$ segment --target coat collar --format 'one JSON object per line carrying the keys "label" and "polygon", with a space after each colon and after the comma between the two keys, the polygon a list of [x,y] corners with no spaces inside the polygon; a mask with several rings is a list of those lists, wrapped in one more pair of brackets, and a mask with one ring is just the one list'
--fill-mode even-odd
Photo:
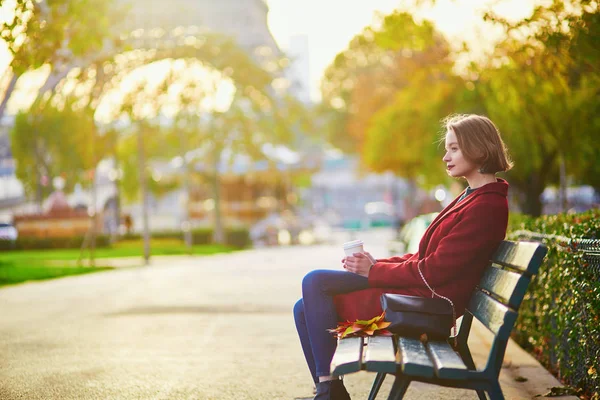
{"label": "coat collar", "polygon": [[497,194],[507,198],[509,185],[504,179],[496,178],[496,182],[490,183],[478,188],[464,199],[459,202],[460,197],[465,193],[466,189],[462,191],[460,195],[455,198],[449,205],[444,208],[432,222],[427,229],[423,237],[425,240],[420,243],[425,243],[429,241],[429,237],[436,228],[441,222],[446,217],[450,214],[462,209],[474,201],[476,198],[489,193]]}
{"label": "coat collar", "polygon": [[[461,192],[460,195],[455,198],[438,216],[440,219],[449,213],[463,208],[472,202],[478,197],[485,194],[492,193],[507,197],[508,193],[508,183],[504,179],[496,178],[496,182],[490,183],[482,186],[473,192],[460,202],[458,201],[462,195],[466,192],[466,189]],[[436,222],[437,218],[432,222]]]}

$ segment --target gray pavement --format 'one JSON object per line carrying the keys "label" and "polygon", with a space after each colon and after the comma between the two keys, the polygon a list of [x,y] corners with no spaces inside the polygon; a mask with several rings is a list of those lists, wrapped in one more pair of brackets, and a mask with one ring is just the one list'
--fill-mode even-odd
{"label": "gray pavement", "polygon": [[[231,254],[200,257],[156,258],[149,267],[126,268],[100,273],[25,284],[0,289],[0,399],[291,399],[311,396],[312,386],[295,332],[291,310],[300,293],[300,283],[304,274],[314,268],[338,268],[343,253],[338,243],[328,245],[247,250]],[[547,392],[547,388],[560,384],[517,346],[510,344],[500,382],[508,399],[523,399]],[[473,392],[413,383],[409,390],[407,399],[477,399]],[[355,399],[366,398],[373,375],[361,373],[346,377],[347,386]],[[387,255],[384,245],[391,234],[388,230],[360,234],[375,257]],[[489,336],[481,326],[476,326],[472,336],[475,359],[481,364],[489,345]],[[345,233],[334,237],[337,243],[349,238]],[[390,388],[392,379],[388,378],[380,398]],[[526,377],[526,382],[517,382],[516,377]]]}

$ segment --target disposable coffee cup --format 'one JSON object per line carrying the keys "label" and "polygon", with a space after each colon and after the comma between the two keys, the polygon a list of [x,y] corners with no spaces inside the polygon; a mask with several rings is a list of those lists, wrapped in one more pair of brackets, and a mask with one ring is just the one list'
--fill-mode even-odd
{"label": "disposable coffee cup", "polygon": [[363,241],[361,240],[356,240],[348,242],[347,242],[343,244],[344,252],[346,256],[351,256],[355,253],[362,253],[364,252],[363,245]]}

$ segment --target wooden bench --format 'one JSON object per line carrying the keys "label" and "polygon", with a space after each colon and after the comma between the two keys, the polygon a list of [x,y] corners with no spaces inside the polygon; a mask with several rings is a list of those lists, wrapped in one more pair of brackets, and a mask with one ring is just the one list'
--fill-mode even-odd
{"label": "wooden bench", "polygon": [[[503,241],[493,256],[465,311],[457,338],[457,351],[446,341],[430,341],[423,344],[419,339],[399,336],[390,337],[378,336],[367,338],[356,337],[341,339],[331,364],[331,374],[337,376],[345,375],[363,370],[377,373],[368,400],[374,400],[387,374],[396,375],[388,399],[402,399],[411,381],[419,381],[449,387],[475,389],[480,399],[485,399],[486,391],[492,400],[504,398],[498,380],[509,336],[517,318],[517,312],[533,275],[537,272],[547,251],[540,243]],[[467,343],[473,317],[483,323],[494,335],[486,366],[481,370],[477,370]]]}

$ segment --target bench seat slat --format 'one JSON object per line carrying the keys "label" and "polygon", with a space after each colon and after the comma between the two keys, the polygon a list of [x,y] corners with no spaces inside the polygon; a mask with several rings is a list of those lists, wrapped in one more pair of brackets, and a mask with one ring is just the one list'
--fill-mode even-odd
{"label": "bench seat slat", "polygon": [[397,368],[396,361],[396,356],[394,350],[393,338],[390,336],[376,336],[367,338],[367,345],[364,360],[366,371],[391,373],[395,373]]}
{"label": "bench seat slat", "polygon": [[443,379],[465,379],[468,373],[468,369],[458,354],[454,351],[448,342],[434,341],[432,342],[428,342],[427,346],[436,372],[436,376]]}
{"label": "bench seat slat", "polygon": [[478,286],[498,296],[512,308],[517,310],[521,303],[530,282],[530,278],[513,271],[504,270],[490,265],[485,271]]}
{"label": "bench seat slat", "polygon": [[430,378],[434,377],[434,367],[422,342],[418,339],[403,337],[399,337],[398,342],[398,347],[399,357],[401,364],[400,366],[403,373],[410,376],[416,376]]}
{"label": "bench seat slat", "polygon": [[337,376],[343,375],[360,371],[362,367],[363,338],[359,337],[352,337],[338,340],[337,348],[331,363],[330,368],[332,375]]}

